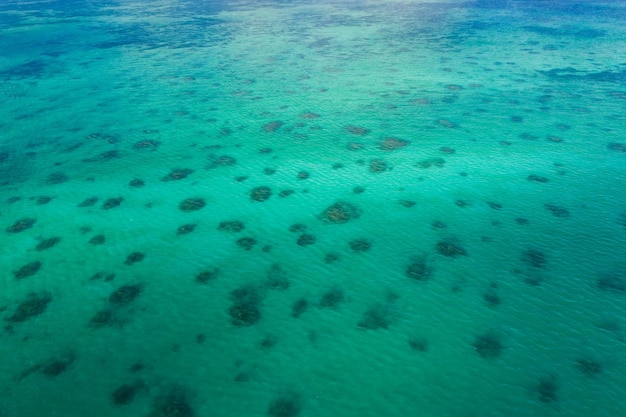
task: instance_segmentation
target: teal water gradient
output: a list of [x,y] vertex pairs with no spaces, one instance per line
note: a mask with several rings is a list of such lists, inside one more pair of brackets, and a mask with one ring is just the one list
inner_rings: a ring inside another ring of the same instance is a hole
[[626,416],[626,364],[625,360],[626,244],[626,9],[619,2],[461,1],[431,2],[417,0],[290,2],[124,1],[10,1],[0,6],[0,310],[3,320],[0,348],[0,416],[269,416],[273,417],[434,416]]

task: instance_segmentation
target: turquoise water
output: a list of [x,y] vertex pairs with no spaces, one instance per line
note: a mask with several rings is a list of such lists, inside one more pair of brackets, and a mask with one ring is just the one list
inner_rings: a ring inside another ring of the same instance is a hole
[[622,2],[510,1],[200,1],[26,1],[6,0],[0,6],[0,310],[3,320],[0,347],[0,417],[104,416],[335,417],[374,416],[626,416],[626,71],[626,7]]

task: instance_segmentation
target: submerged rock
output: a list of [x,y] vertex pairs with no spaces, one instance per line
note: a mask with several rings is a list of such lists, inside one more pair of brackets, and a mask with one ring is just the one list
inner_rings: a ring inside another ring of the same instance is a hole
[[361,210],[353,204],[343,201],[338,201],[325,209],[318,217],[322,222],[336,224],[342,224],[358,218],[361,216]]

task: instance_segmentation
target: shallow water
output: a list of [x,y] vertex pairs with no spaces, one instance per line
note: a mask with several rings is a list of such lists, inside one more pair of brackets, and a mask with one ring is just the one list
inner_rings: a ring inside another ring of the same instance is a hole
[[625,352],[626,250],[626,7],[618,2],[418,1],[148,1],[8,1],[0,5],[0,260],[1,279],[0,416],[315,416],[613,416],[626,415],[626,365]]

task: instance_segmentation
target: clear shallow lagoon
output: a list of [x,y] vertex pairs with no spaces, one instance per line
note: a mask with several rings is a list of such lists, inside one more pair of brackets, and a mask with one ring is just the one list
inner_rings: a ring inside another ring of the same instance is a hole
[[517,1],[156,1],[6,1],[0,7],[0,309],[3,320],[0,347],[0,417],[104,416],[335,417],[376,416],[626,416],[626,7],[621,2]]

